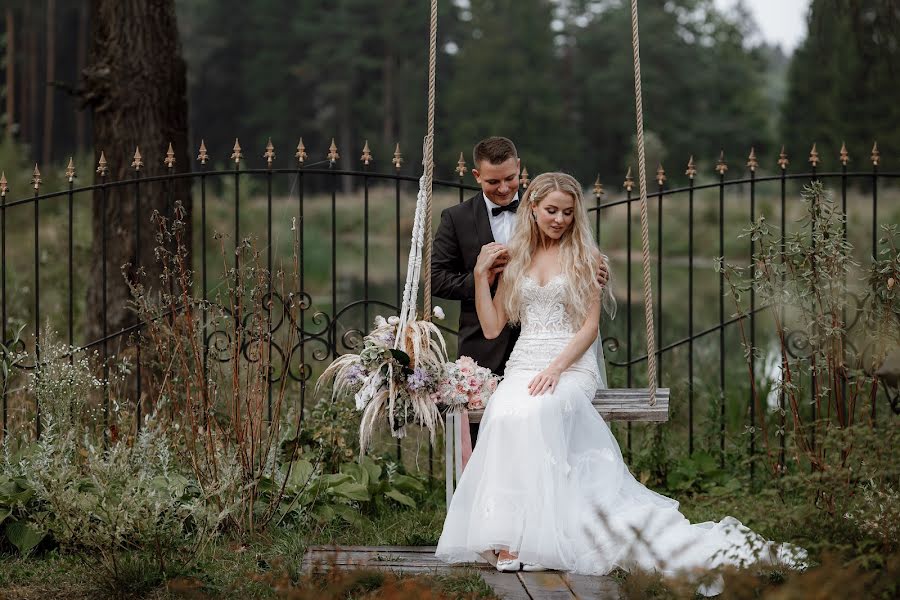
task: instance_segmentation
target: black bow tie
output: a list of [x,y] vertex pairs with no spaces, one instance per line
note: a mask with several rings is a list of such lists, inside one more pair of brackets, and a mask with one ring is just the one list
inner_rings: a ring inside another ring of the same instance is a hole
[[491,212],[493,216],[499,216],[502,212],[507,211],[514,213],[516,212],[519,205],[519,200],[515,200],[504,206],[499,206],[491,208]]

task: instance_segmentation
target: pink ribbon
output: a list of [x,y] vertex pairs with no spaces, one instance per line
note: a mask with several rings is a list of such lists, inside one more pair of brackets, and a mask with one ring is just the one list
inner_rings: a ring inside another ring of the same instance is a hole
[[460,424],[461,430],[462,466],[462,470],[464,470],[472,453],[473,449],[470,430],[468,414],[468,410],[463,410],[461,414]]

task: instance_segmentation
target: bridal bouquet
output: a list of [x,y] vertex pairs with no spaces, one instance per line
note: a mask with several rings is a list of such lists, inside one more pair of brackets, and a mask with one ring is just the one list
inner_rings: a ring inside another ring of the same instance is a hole
[[463,355],[454,363],[447,363],[446,376],[440,383],[437,390],[433,395],[434,401],[452,411],[458,411],[463,409],[474,410],[483,409],[489,398],[496,389],[500,378],[493,374],[488,368],[479,366],[472,358]]
[[[364,337],[360,354],[345,354],[336,359],[323,373],[317,383],[316,392],[330,383],[335,400],[353,400],[358,411],[362,413],[360,428],[360,450],[365,452],[377,423],[387,421],[394,437],[404,438],[408,423],[417,423],[427,428],[433,440],[442,412],[483,408],[500,379],[468,357],[462,357],[454,363],[448,361],[445,342],[438,328],[431,322],[418,320],[407,323],[401,349],[397,349],[400,318],[393,316],[387,319],[377,315],[374,329]],[[435,310],[436,316],[443,316],[438,306]]]
[[335,360],[323,373],[317,383],[317,391],[330,383],[332,387],[332,397],[339,400],[352,398],[357,409],[362,412],[360,428],[360,451],[364,453],[377,423],[387,420],[393,436],[400,438],[405,436],[407,423],[417,423],[427,428],[433,438],[440,420],[440,412],[432,397],[438,390],[439,383],[444,379],[447,359],[445,342],[437,327],[429,321],[418,320],[407,323],[401,349],[397,349],[400,319],[394,315],[388,319],[377,315],[374,329],[364,337],[360,354],[345,354]]

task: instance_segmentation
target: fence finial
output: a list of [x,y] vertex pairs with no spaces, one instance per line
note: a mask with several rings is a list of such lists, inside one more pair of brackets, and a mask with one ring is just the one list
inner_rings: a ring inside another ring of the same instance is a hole
[[786,170],[787,166],[789,165],[789,161],[786,154],[784,145],[782,145],[779,155],[778,164],[783,171]]
[[0,172],[0,197],[4,198],[7,194],[9,189],[7,180],[5,176],[5,172]]
[[295,157],[298,161],[298,165],[302,166],[308,157],[303,141],[303,138],[301,137],[298,144],[297,149],[295,153]]
[[135,171],[139,171],[144,164],[142,158],[141,154],[139,150],[139,146],[136,146],[136,148],[131,165]]
[[599,201],[601,197],[604,193],[603,186],[600,180],[600,175],[598,174],[596,179],[593,185],[593,191],[595,198]]
[[365,140],[364,146],[360,160],[362,161],[365,166],[368,166],[373,159],[373,157],[369,147],[368,140]]
[[840,152],[840,161],[843,166],[846,166],[849,161],[849,154],[844,141],[843,140]]
[[820,161],[819,154],[817,150],[817,145],[814,143],[810,152],[809,157],[809,161],[813,168],[817,167]]
[[526,167],[523,164],[523,166],[520,178],[520,184],[524,189],[528,189],[527,188],[531,181]]
[[71,155],[66,169],[65,174],[67,178],[70,183],[74,181],[76,174],[73,157]]
[[263,157],[267,160],[267,168],[271,169],[274,160],[276,156],[274,146],[272,142],[271,137],[269,137],[268,140]]
[[724,150],[721,150],[719,158],[716,165],[715,170],[720,174],[718,175],[723,176],[728,169],[728,167],[724,157]]
[[327,158],[332,166],[340,157],[334,138],[332,138],[331,143],[327,157]]
[[659,186],[661,186],[665,183],[667,179],[665,173],[665,171],[661,163],[658,163],[658,167],[656,173],[656,180]]
[[460,152],[459,160],[457,162],[457,166],[455,170],[458,176],[462,178],[467,170],[463,152]]
[[623,185],[624,188],[629,192],[633,191],[634,185],[634,181],[632,175],[632,170],[630,165],[627,170],[626,176]]
[[174,166],[176,161],[172,143],[170,142],[167,149],[166,156],[163,162],[164,162],[169,169],[172,169]]
[[36,192],[39,191],[40,186],[42,181],[39,169],[36,162],[34,168],[31,182],[33,187]]
[[403,161],[402,155],[400,149],[399,143],[397,143],[395,149],[392,162],[396,170],[399,170],[401,168]]
[[693,180],[697,172],[696,165],[695,167],[694,158],[692,154],[689,159],[685,173],[689,178]]
[[238,138],[236,138],[235,143],[233,147],[233,151],[230,157],[233,161],[234,160],[236,165],[239,165],[242,158],[243,157],[241,149]]
[[871,152],[871,160],[874,166],[878,166],[880,161],[880,153],[877,146],[877,141],[875,141]]
[[201,143],[199,148],[199,152],[197,158],[200,161],[201,165],[205,165],[208,160],[208,153],[207,149],[205,145],[205,140],[201,138]]
[[105,157],[105,152],[101,151],[100,157],[98,161],[98,166],[95,172],[101,176],[101,177],[105,177],[108,173],[108,163]]
[[755,152],[755,147],[751,147],[750,153],[748,157],[747,167],[749,168],[751,172],[755,172],[758,166],[758,161]]

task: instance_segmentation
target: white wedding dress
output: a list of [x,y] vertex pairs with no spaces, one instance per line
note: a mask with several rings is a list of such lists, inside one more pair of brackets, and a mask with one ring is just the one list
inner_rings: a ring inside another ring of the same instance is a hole
[[[616,439],[590,402],[599,386],[604,386],[596,358],[596,344],[563,373],[553,394],[529,396],[527,383],[564,349],[576,330],[564,307],[564,275],[557,275],[543,287],[527,276],[523,286],[523,315],[520,335],[506,367],[505,377],[487,404],[475,447],[451,501],[435,556],[447,562],[475,562],[479,553],[503,548],[517,555],[523,563],[535,563],[550,569],[603,576],[614,569],[638,567],[670,574],[728,564],[764,562],[803,566],[806,552],[791,545],[768,542],[730,516],[717,523],[691,524],[678,510],[678,502],[654,492],[637,482],[624,462]],[[715,585],[700,592],[711,594],[720,592]]]

